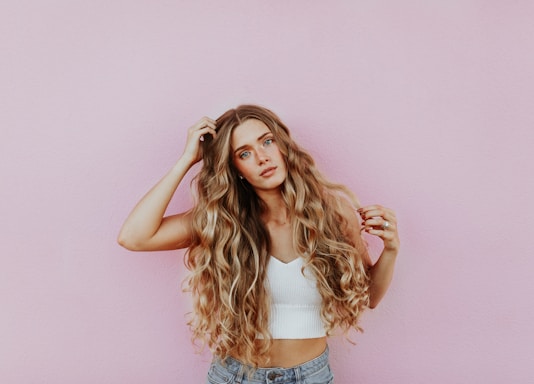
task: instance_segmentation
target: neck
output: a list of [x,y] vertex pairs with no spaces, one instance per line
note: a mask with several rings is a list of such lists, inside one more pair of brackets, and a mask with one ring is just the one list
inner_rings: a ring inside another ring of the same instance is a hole
[[264,191],[258,194],[265,206],[265,210],[262,215],[262,218],[265,223],[275,223],[281,225],[286,224],[289,220],[289,213],[281,194],[279,190],[277,191]]

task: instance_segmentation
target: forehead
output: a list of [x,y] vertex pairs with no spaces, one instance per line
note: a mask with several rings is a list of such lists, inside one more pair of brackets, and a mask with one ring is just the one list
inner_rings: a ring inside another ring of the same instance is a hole
[[262,135],[266,133],[271,132],[269,128],[266,124],[259,120],[255,119],[248,119],[241,124],[234,128],[231,138],[231,145],[233,149],[238,148],[244,145],[251,145],[255,143]]

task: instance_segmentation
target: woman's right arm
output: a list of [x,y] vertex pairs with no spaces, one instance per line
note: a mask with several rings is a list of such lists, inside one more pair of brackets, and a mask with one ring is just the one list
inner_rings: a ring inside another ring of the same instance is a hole
[[202,157],[200,143],[202,135],[211,134],[214,138],[216,126],[214,120],[204,117],[189,129],[186,146],[183,154],[174,166],[137,204],[127,218],[120,231],[118,238],[118,243],[129,250],[138,251],[147,251],[166,250],[184,248],[189,246],[191,237],[191,211],[186,212],[175,215],[164,217],[165,212],[177,188],[192,165],[199,161]]

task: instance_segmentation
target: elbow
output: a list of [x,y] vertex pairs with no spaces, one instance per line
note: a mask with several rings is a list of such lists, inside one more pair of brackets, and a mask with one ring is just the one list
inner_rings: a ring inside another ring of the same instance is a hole
[[119,235],[117,238],[117,243],[122,247],[129,250],[132,250],[131,247],[130,243],[127,238],[126,238],[120,234]]
[[378,302],[371,297],[369,299],[368,308],[371,309],[375,309],[377,307],[378,303]]
[[368,308],[371,309],[375,309],[383,298],[375,294],[371,294],[369,298]]
[[128,250],[132,251],[136,251],[140,250],[140,248],[138,242],[133,238],[124,233],[124,231],[121,231],[118,236],[117,239],[117,243],[122,247]]

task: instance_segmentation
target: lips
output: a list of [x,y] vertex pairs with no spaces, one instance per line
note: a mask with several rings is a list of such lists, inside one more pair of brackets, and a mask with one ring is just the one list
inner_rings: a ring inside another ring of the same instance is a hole
[[264,170],[260,173],[260,176],[265,177],[269,176],[273,174],[277,167],[275,166],[271,167],[269,167]]

